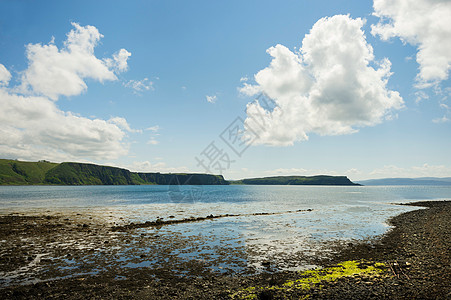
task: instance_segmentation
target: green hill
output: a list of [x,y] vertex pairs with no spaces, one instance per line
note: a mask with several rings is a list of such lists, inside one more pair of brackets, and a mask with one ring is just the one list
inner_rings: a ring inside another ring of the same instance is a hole
[[221,175],[199,174],[172,174],[150,173],[137,173],[121,168],[82,163],[66,162],[60,164],[45,162],[25,162],[10,160],[0,159],[0,185],[34,185],[39,184],[62,185],[131,185],[150,184],[173,185],[222,185],[229,184]]
[[36,162],[28,162],[12,160],[0,159],[0,185],[19,185],[36,184],[40,184],[44,182],[45,176],[48,171],[54,168],[59,165],[56,163],[52,163],[44,161]]
[[258,178],[243,179],[236,181],[230,183],[232,184],[260,185],[359,185],[351,181],[345,176],[335,176],[320,175],[316,176],[281,176]]
[[48,171],[45,177],[44,183],[54,184],[75,185],[131,185],[135,184],[131,177],[131,172],[125,169],[120,168],[81,163],[65,162]]

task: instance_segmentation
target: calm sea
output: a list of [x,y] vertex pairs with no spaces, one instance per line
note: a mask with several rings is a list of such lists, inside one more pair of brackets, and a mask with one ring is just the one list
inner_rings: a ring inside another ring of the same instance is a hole
[[[237,216],[217,219],[210,221],[176,224],[159,228],[159,235],[178,233],[181,237],[203,236],[202,247],[193,246],[193,250],[182,252],[185,257],[196,257],[202,249],[209,249],[209,255],[219,257],[214,251],[219,242],[224,245],[244,247],[249,257],[247,261],[256,265],[265,259],[278,260],[280,269],[299,268],[299,261],[290,263],[297,253],[316,255],[320,251],[330,251],[324,244],[332,241],[345,242],[370,238],[383,234],[390,228],[386,222],[389,217],[417,208],[394,205],[392,203],[403,203],[422,200],[438,200],[451,199],[451,186],[247,186],[230,186],[0,186],[0,214],[18,212],[30,214],[76,212],[113,219],[123,223],[149,221],[159,218],[183,219],[189,217],[204,217],[211,214],[216,215],[232,214]],[[251,215],[256,213],[281,213],[270,215]],[[292,211],[309,209],[313,211],[293,212]]]

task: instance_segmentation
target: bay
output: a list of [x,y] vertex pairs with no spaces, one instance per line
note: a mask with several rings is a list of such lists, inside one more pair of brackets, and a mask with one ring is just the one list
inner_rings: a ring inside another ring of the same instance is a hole
[[[419,208],[394,204],[428,200],[443,200],[451,198],[451,187],[447,186],[252,186],[242,185],[220,186],[156,186],[0,186],[0,215],[18,213],[28,215],[63,215],[74,214],[89,215],[92,219],[103,220],[113,226],[147,221],[204,217],[211,215],[224,217],[206,221],[174,224],[157,228],[139,229],[140,234],[157,234],[167,239],[177,236],[184,246],[179,248],[171,246],[170,255],[180,260],[197,260],[201,257],[204,264],[214,271],[238,273],[265,269],[264,262],[270,261],[272,267],[278,270],[297,270],[313,266],[310,258],[333,254],[333,245],[376,238],[391,228],[386,221],[391,217],[404,212]],[[151,267],[160,263],[157,256],[144,262],[127,262],[126,254],[133,250],[131,245],[124,245],[122,249],[117,250],[113,259],[125,268]],[[152,255],[150,245],[148,257]],[[187,270],[179,270],[182,274]]]

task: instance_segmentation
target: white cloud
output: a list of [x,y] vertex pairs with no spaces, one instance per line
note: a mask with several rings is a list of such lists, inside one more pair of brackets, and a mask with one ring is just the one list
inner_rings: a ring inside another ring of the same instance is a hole
[[140,162],[136,161],[132,163],[132,164],[125,167],[124,168],[128,169],[133,172],[150,172],[154,170],[153,168],[153,164],[150,163],[152,162],[146,161],[142,161]]
[[155,140],[153,137],[146,143],[150,145],[155,145],[159,144],[159,141]]
[[157,132],[160,130],[160,128],[158,125],[152,126],[145,129],[147,131],[152,131],[150,139],[147,143],[147,144],[151,145],[155,145],[159,144],[159,141],[155,139],[157,138],[154,136],[158,136],[161,135]]
[[83,158],[104,159],[114,159],[126,154],[128,149],[122,142],[126,134],[116,124],[99,119],[93,120],[75,115],[70,112],[64,112],[57,108],[54,102],[44,97],[22,96],[8,93],[5,89],[0,89],[0,142],[0,157],[14,157],[33,160],[40,159],[46,159],[59,161]]
[[99,32],[94,26],[81,26],[75,22],[71,24],[76,28],[70,31],[62,49],[51,43],[47,45],[35,44],[27,44],[26,51],[29,62],[28,68],[23,72],[22,79],[22,90],[39,95],[45,96],[53,100],[57,100],[59,96],[71,96],[80,94],[88,88],[83,79],[90,78],[102,82],[109,80],[116,80],[117,78],[113,71],[123,71],[127,69],[127,59],[130,53],[122,48],[117,54],[113,55],[113,60],[109,59],[102,60],[97,58],[94,54],[94,49],[103,36]]
[[429,95],[423,91],[420,90],[420,91],[415,92],[416,100],[415,98],[415,103],[418,104],[423,100],[425,100],[429,99]]
[[127,61],[128,59],[131,55],[131,53],[124,49],[120,49],[117,53],[113,54],[113,59],[105,59],[105,62],[106,60],[108,66],[112,68],[118,73],[120,73],[128,70],[128,66]]
[[154,125],[156,126],[152,126],[145,129],[145,130],[149,131],[156,132],[160,129],[159,125]]
[[113,117],[108,120],[108,123],[117,125],[120,128],[127,131],[128,132],[140,133],[143,131],[141,130],[132,129],[125,118],[119,117]]
[[130,88],[134,90],[134,93],[140,93],[145,91],[154,90],[154,86],[153,88],[154,83],[147,78],[142,79],[144,80],[129,80],[128,82],[124,83],[124,86]]
[[442,117],[433,119],[432,122],[436,123],[437,124],[442,123],[446,123],[451,121],[451,107],[445,102],[449,99],[449,95],[451,91],[451,88],[447,88],[442,91],[439,91],[439,95],[440,94],[444,96],[440,99],[439,105],[442,110],[444,110],[444,114]]
[[334,135],[355,133],[359,127],[370,126],[380,123],[394,110],[399,109],[403,106],[403,101],[398,92],[389,90],[386,86],[390,74],[390,63],[387,58],[379,62],[374,60],[373,49],[366,41],[364,33],[361,28],[365,20],[351,18],[343,14],[327,18],[320,19],[303,39],[302,46],[296,53],[279,44],[266,50],[273,58],[269,66],[257,73],[254,77],[256,84],[244,83],[241,92],[247,95],[263,94],[275,102],[275,109],[267,108],[260,99],[247,105],[245,125],[246,129],[254,131],[259,137],[254,144],[283,145],[291,145],[296,141],[308,140],[308,133],[316,133],[322,135]]
[[217,96],[215,95],[211,96],[207,95],[206,98],[206,100],[210,103],[215,103],[217,99]]
[[11,74],[6,68],[3,64],[0,64],[0,86],[4,85],[8,85],[9,82],[11,78]]
[[[239,88],[240,93],[246,96],[252,96],[256,95],[261,92],[261,90],[260,86],[256,85],[253,85],[246,82],[244,82],[242,87]],[[267,52],[270,50],[269,48]]]
[[377,25],[372,25],[372,34],[380,36],[384,41],[394,37],[398,37],[404,42],[418,47],[418,51],[416,56],[416,60],[420,67],[418,77],[418,88],[427,87],[447,79],[451,65],[451,2],[448,0],[374,0],[374,15],[381,19]]
[[[102,36],[94,26],[82,26],[72,23],[75,29],[69,32],[63,49],[58,49],[51,41],[49,45],[33,44],[27,45],[28,68],[21,75],[19,87],[7,87],[12,74],[0,63],[0,156],[30,160],[45,159],[56,161],[65,161],[69,160],[86,161],[93,159],[114,159],[128,153],[128,146],[124,141],[127,132],[140,132],[132,129],[124,118],[114,117],[108,120],[86,118],[73,113],[60,110],[54,102],[61,95],[77,95],[86,89],[85,78],[90,78],[100,81],[117,79],[114,74],[103,61],[95,57],[93,50]],[[125,51],[119,51],[117,55],[118,69],[125,70]]]

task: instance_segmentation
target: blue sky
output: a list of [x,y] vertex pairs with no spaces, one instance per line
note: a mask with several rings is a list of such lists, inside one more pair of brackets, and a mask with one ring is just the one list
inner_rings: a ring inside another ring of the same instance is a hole
[[353,180],[387,177],[451,176],[451,112],[450,108],[451,24],[451,3],[447,1],[376,0],[372,1],[235,1],[134,1],[121,2],[101,1],[0,1],[0,157],[25,160],[79,161],[120,166],[136,171],[159,172],[202,172],[221,173],[228,179],[259,176],[332,174],[349,176]]

